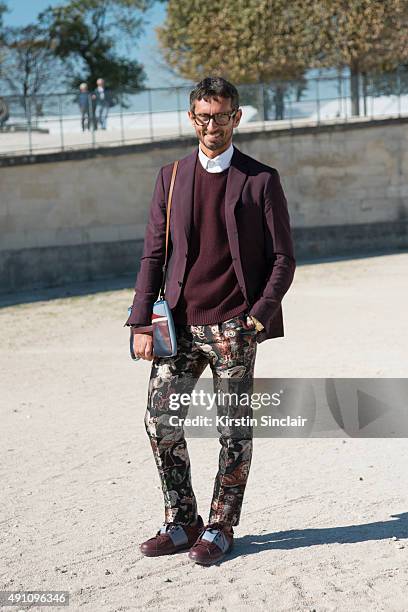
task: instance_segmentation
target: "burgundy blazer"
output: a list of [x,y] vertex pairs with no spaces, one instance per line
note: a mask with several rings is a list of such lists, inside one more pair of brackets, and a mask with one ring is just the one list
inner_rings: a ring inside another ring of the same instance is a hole
[[[281,301],[292,282],[296,265],[294,254],[287,203],[280,181],[278,171],[244,154],[235,147],[226,185],[225,206],[227,233],[233,263],[240,288],[248,304],[248,311],[262,323],[265,329],[257,333],[257,342],[284,335]],[[166,206],[173,163],[161,168],[156,181],[144,243],[144,248],[136,283],[132,312],[125,325],[151,325],[152,306],[157,297],[161,283],[165,252]],[[169,259],[166,280],[166,298],[171,309],[176,306],[183,285],[188,252],[193,203],[195,164],[198,163],[198,149],[180,160],[173,192],[170,226]]]

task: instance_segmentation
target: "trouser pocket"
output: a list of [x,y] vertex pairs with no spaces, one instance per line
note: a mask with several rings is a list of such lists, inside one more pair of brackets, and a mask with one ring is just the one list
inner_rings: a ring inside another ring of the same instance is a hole
[[246,311],[222,323],[222,331],[234,330],[246,335],[256,334],[257,332],[256,328],[253,322],[250,318],[248,312]]

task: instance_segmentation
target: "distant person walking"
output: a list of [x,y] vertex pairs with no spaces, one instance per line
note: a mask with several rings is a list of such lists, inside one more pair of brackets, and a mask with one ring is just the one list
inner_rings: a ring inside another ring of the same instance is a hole
[[97,127],[105,130],[107,126],[107,119],[109,108],[113,106],[113,99],[110,90],[105,87],[104,79],[100,78],[97,81],[97,86],[94,92],[93,97],[96,103],[96,115]]
[[79,87],[79,93],[77,99],[81,115],[81,123],[82,131],[89,130],[91,125],[91,121],[94,121],[94,115],[92,102],[88,87],[86,83],[81,83]]
[[9,118],[9,111],[7,103],[5,99],[1,97],[0,98],[0,128],[3,128],[5,124]]

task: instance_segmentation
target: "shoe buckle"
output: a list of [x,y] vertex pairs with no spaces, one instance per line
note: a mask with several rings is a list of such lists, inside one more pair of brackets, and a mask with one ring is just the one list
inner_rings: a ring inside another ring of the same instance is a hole
[[160,534],[168,533],[173,543],[176,547],[181,546],[188,543],[188,538],[186,533],[182,525],[166,524],[165,522],[160,529]]
[[226,537],[222,531],[218,529],[213,529],[209,528],[205,530],[202,536],[202,540],[205,540],[215,544],[220,548],[222,552],[226,552],[230,545]]

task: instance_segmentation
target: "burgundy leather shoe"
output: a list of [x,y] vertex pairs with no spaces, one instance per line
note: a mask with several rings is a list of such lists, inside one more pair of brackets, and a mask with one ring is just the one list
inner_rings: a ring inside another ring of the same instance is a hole
[[215,523],[211,525],[206,526],[193,546],[191,547],[188,555],[191,560],[198,564],[209,566],[214,564],[221,560],[226,554],[232,550],[233,546],[233,528],[220,524]]
[[204,528],[202,517],[198,515],[197,521],[195,525],[183,525],[172,523],[164,523],[161,528],[154,537],[147,540],[140,545],[140,549],[143,555],[151,557],[173,554],[184,550],[188,550],[194,543]]

